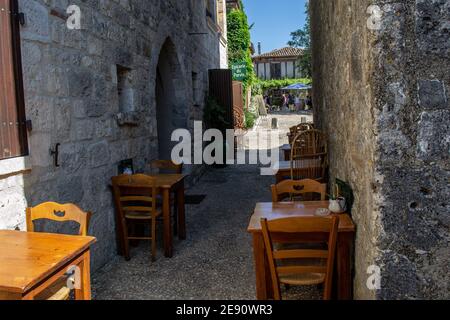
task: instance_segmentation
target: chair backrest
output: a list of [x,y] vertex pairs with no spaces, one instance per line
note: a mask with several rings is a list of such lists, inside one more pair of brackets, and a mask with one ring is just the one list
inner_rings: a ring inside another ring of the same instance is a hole
[[300,133],[305,131],[314,130],[315,128],[314,124],[312,123],[302,123],[300,124],[299,124],[290,128],[289,141],[290,144],[292,145],[296,136]]
[[160,171],[164,171],[164,173],[167,173],[182,174],[183,168],[183,164],[175,164],[173,161],[169,160],[153,160],[150,165],[152,170],[152,171],[156,169]]
[[[265,248],[267,254],[275,299],[280,301],[281,295],[279,276],[284,275],[311,274],[325,274],[324,293],[324,300],[330,300],[332,292],[332,281],[337,239],[338,234],[339,220],[339,216],[326,217],[328,218],[310,217],[303,217],[282,219],[270,221],[266,219],[261,220],[262,231],[264,240]],[[326,240],[327,249],[323,250],[311,249],[275,249],[274,243],[294,243],[303,244],[308,242],[305,238],[305,234],[311,234],[318,233],[329,234]],[[319,265],[307,264],[311,259],[317,260],[321,260],[325,263]],[[286,261],[290,261],[289,266],[280,266],[278,262]],[[298,263],[302,261],[306,263]]]
[[276,185],[271,185],[272,195],[272,202],[280,202],[286,199],[292,200],[296,196],[308,194],[320,194],[320,200],[323,201],[326,199],[326,195],[327,185],[318,182],[310,179],[306,179],[302,180],[287,180],[283,181]]
[[304,179],[312,179],[316,180],[325,179],[328,157],[328,147],[325,134],[318,130],[308,130],[300,132],[293,140],[291,151],[291,178],[295,180]]
[[79,228],[78,235],[87,236],[88,229],[91,216],[91,212],[86,212],[82,210],[77,206],[73,204],[61,204],[53,202],[46,202],[31,208],[31,207],[26,209],[27,232],[35,232],[34,221],[38,220],[45,219],[58,222],[67,222],[71,221],[79,223]]
[[297,134],[293,141],[292,148],[292,158],[296,159],[313,156],[321,154],[326,154],[328,151],[328,147],[326,138],[324,133],[321,131],[313,129],[313,130],[302,131]]
[[151,214],[156,212],[157,192],[155,180],[156,178],[141,174],[134,175],[122,175],[112,178],[112,182],[114,195],[115,204],[121,218],[122,220],[124,218],[127,212],[146,212]]

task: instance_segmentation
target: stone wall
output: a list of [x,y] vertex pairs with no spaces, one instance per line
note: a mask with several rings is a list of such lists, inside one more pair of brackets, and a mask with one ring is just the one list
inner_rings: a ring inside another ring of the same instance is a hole
[[[156,69],[161,49],[168,38],[174,47],[173,79],[178,101],[177,110],[186,115],[185,126],[192,129],[194,120],[201,120],[204,99],[208,86],[208,69],[220,67],[219,34],[206,25],[204,1],[150,0],[134,0],[70,1],[81,8],[81,30],[69,30],[66,26],[66,9],[70,2],[62,0],[21,0],[19,9],[26,14],[26,24],[21,30],[24,80],[27,118],[33,121],[33,129],[29,134],[30,157],[11,160],[15,169],[8,172],[0,172],[0,229],[25,229],[25,206],[33,206],[44,201],[72,202],[93,213],[89,232],[99,240],[93,249],[94,270],[114,257],[116,244],[114,213],[109,185],[110,178],[118,173],[118,165],[121,160],[132,158],[137,171],[146,170],[149,161],[158,157],[158,145],[155,97]],[[128,96],[130,104],[122,115],[128,125],[120,125],[116,118],[120,114],[117,69],[118,65],[128,71]],[[57,143],[61,144],[59,161],[61,167],[55,167],[49,152]],[[193,73],[197,74],[196,93],[194,98]],[[192,168],[194,175],[200,168]]]
[[376,237],[379,225],[374,196],[375,168],[374,150],[375,140],[374,132],[375,122],[373,111],[373,94],[371,86],[372,60],[372,53],[370,49],[371,37],[366,26],[366,17],[365,12],[370,1],[343,1],[315,0],[311,2],[311,23],[313,39],[314,81],[313,97],[316,121],[319,127],[327,133],[329,145],[329,155],[331,179],[339,178],[351,185],[355,195],[355,201],[352,213],[357,229],[355,252],[355,298],[372,299],[376,294],[365,287],[368,267],[374,264],[376,253]]
[[[356,199],[352,215],[358,227],[355,249],[355,297],[362,299],[420,299],[449,298],[449,224],[450,214],[449,193],[449,147],[450,141],[449,118],[450,54],[449,30],[450,4],[447,0],[370,1],[342,0],[335,1],[311,0],[314,60],[314,99],[318,124],[328,133],[330,144],[330,168],[332,176],[348,181],[354,190]],[[371,291],[366,287],[367,269],[373,263],[381,268],[381,290]],[[369,5],[377,5],[382,14],[379,27],[372,30],[367,27]]]
[[400,2],[378,1],[384,15],[381,29],[377,35],[378,41],[374,46],[377,53],[375,65],[379,66],[373,82],[377,98],[375,102],[378,132],[377,143],[377,170],[383,178],[380,182],[380,191],[384,200],[380,207],[383,230],[379,236],[379,258],[377,263],[383,266],[382,289],[378,296],[385,299],[399,298],[450,299],[450,228],[450,106],[448,96],[450,85],[450,2],[446,0],[410,0]]

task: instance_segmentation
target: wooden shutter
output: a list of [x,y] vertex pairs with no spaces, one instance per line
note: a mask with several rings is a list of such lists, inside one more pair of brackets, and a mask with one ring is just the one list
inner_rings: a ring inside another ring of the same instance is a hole
[[233,121],[233,88],[232,71],[228,69],[210,69],[209,72],[209,95],[215,98],[219,105],[225,108],[226,116],[226,120],[230,123],[229,129],[233,129],[234,126]]
[[26,125],[23,94],[22,72],[20,46],[20,28],[18,14],[18,7],[17,0],[0,0],[0,159],[10,158],[27,155],[28,153]]

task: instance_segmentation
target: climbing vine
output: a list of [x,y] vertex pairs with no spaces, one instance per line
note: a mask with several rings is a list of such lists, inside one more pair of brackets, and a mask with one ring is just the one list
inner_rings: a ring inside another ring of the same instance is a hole
[[230,66],[235,63],[245,62],[247,69],[246,76],[243,81],[245,93],[251,85],[255,78],[251,56],[251,43],[250,30],[247,16],[243,10],[238,10],[234,9],[229,12],[227,16],[228,40],[228,44],[229,62]]
[[298,79],[291,79],[269,80],[262,80],[258,79],[254,82],[253,87],[252,93],[256,95],[259,94],[263,94],[266,90],[271,89],[280,89],[287,86],[298,83],[307,84],[311,84],[311,79],[307,78],[302,78]]

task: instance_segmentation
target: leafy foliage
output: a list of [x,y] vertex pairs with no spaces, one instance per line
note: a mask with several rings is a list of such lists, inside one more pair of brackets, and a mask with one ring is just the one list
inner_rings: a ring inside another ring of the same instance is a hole
[[245,127],[246,129],[250,129],[254,127],[255,124],[258,117],[258,115],[248,110],[244,110],[245,120]]
[[299,29],[291,33],[291,40],[287,44],[293,47],[301,48],[304,50],[304,54],[299,58],[298,65],[300,70],[304,76],[308,77],[312,77],[312,63],[311,44],[310,29],[309,6],[309,2],[306,2],[306,12],[307,16],[305,25],[303,29]]
[[250,49],[251,45],[251,39],[247,15],[241,10],[231,10],[227,16],[228,40],[228,45],[229,61],[230,65],[234,63],[245,62],[247,69],[247,76],[243,81],[245,93],[247,92],[247,88],[252,84],[255,79],[253,68],[253,63],[251,57],[251,53]]
[[264,92],[270,89],[280,89],[287,86],[298,83],[307,84],[311,84],[311,79],[307,78],[301,78],[299,79],[292,79],[270,80],[260,80],[258,79],[254,84],[252,93],[256,95],[259,94],[264,94]]
[[229,123],[226,119],[226,112],[224,108],[212,97],[208,97],[206,105],[204,111],[204,121],[209,129],[216,129],[224,131],[229,127]]

